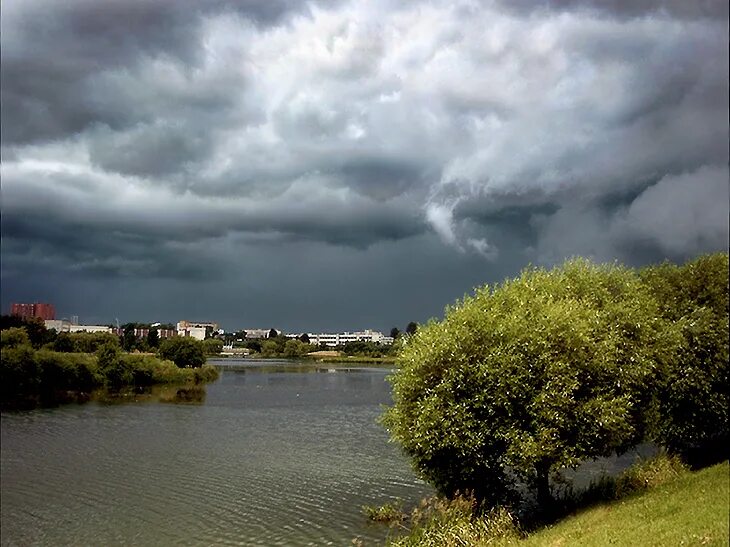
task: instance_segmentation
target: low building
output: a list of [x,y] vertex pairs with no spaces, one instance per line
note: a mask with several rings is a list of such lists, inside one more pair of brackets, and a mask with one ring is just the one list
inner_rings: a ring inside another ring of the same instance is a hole
[[46,329],[54,329],[57,333],[64,332],[69,332],[72,323],[65,319],[55,320],[57,319],[52,319],[48,320],[45,320],[44,323]]
[[[246,334],[246,340],[260,339],[269,338],[270,332],[272,329],[265,329],[254,328],[248,329],[242,329],[236,332],[244,331]],[[283,331],[277,329],[273,329],[277,333],[278,337]]]
[[76,325],[70,324],[68,332],[73,333],[77,332],[102,333],[109,333],[113,332],[113,328],[108,326],[90,325]]
[[[170,328],[162,328],[155,325],[148,327],[138,327],[134,328],[134,334],[137,339],[146,339],[152,329],[157,330],[159,339],[166,339],[177,335],[177,330]],[[112,331],[119,336],[123,336],[124,330],[122,327],[112,329],[114,330]]]
[[[389,336],[385,336],[382,332],[367,329],[363,331],[332,333],[307,333],[310,344],[321,345],[332,347],[343,345],[349,342],[372,342],[385,345],[393,344],[393,338]],[[291,338],[300,338],[303,334],[286,335]]]

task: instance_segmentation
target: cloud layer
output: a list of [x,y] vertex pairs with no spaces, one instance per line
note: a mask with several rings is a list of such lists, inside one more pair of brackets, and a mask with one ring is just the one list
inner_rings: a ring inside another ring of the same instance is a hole
[[[57,293],[82,290],[85,280],[114,283],[133,278],[144,294],[161,293],[161,286],[199,287],[206,279],[231,292],[239,279],[231,274],[258,264],[247,283],[259,292],[239,297],[256,322],[273,300],[257,296],[276,292],[266,282],[276,278],[278,290],[326,298],[321,282],[347,275],[378,294],[383,316],[359,313],[364,296],[341,308],[351,322],[424,319],[473,284],[511,274],[529,262],[551,264],[576,253],[637,264],[664,258],[678,260],[728,246],[728,31],[726,2],[475,2],[202,2],[10,0],[2,7],[2,168],[3,308],[12,299],[62,298]],[[422,288],[429,304],[403,309],[387,270],[411,271],[413,263],[434,270]],[[311,301],[303,301],[294,313],[282,304],[278,316],[296,326],[311,320]],[[306,265],[298,281],[273,273],[277,267],[291,273],[305,261],[328,260],[330,272]],[[121,307],[123,298],[108,296],[108,308]],[[216,306],[202,312],[239,317]],[[456,275],[447,262],[469,270]],[[353,291],[341,286],[340,301]]]

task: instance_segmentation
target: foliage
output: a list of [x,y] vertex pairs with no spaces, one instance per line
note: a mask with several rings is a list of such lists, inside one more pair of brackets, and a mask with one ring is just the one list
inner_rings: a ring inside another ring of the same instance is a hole
[[223,341],[216,338],[207,338],[203,342],[204,351],[206,355],[218,355],[222,352],[223,348]]
[[[2,348],[2,358],[0,362],[0,392],[4,406],[15,408],[45,401],[52,403],[57,400],[56,395],[60,392],[89,392],[104,385],[118,390],[124,386],[147,386],[157,384],[202,384],[216,380],[219,375],[218,369],[208,364],[198,368],[180,368],[170,361],[163,361],[151,355],[131,354],[122,353],[117,343],[108,343],[98,349],[96,355],[85,353],[59,353],[48,349],[34,350],[27,342],[11,346],[7,345]],[[3,338],[7,339],[9,335],[3,334]]]
[[418,324],[415,322],[409,322],[406,328],[406,333],[410,335],[411,335],[415,334],[418,328]]
[[369,341],[354,341],[345,343],[342,347],[343,353],[349,356],[353,355],[369,357],[381,357],[389,353],[390,346],[384,346],[375,342]]
[[289,358],[300,358],[305,356],[311,350],[311,346],[302,342],[301,340],[297,339],[289,339],[285,344],[283,353],[284,357]]
[[203,343],[193,338],[176,336],[165,340],[160,345],[159,353],[161,358],[171,360],[179,367],[201,367],[206,361]]
[[39,348],[45,344],[52,343],[55,338],[55,330],[50,330],[46,329],[44,321],[39,318],[34,318],[24,319],[16,316],[8,315],[2,315],[0,318],[0,330],[6,330],[12,328],[21,328],[25,329],[29,337],[31,345],[35,348]]
[[388,523],[390,524],[399,523],[406,519],[406,515],[403,511],[403,501],[399,499],[387,503],[381,506],[363,506],[363,511],[368,519],[375,522]]
[[137,342],[137,338],[135,332],[136,327],[134,323],[128,323],[123,326],[123,330],[121,344],[123,349],[128,352],[133,350],[135,347]]
[[516,541],[524,536],[514,516],[506,509],[502,507],[495,508],[482,515],[477,514],[478,501],[474,498],[469,496],[457,496],[452,499],[434,497],[427,499],[411,514],[408,534],[389,541],[387,545],[395,547],[406,547],[410,546],[429,547],[485,546],[494,544],[498,541]]
[[93,355],[77,353],[59,353],[42,349],[34,353],[40,374],[40,383],[44,391],[55,390],[72,390],[89,392],[104,382],[103,374],[99,369],[96,360]]
[[152,349],[155,349],[159,347],[160,340],[159,336],[159,332],[157,328],[150,328],[147,335],[146,339],[148,347]]
[[61,332],[56,337],[52,344],[47,344],[47,348],[57,352],[68,353],[94,353],[102,346],[108,344],[119,345],[119,339],[115,334],[99,332],[95,333],[85,332],[79,332],[73,333]]
[[589,459],[624,451],[643,438],[651,417],[652,397],[647,387],[658,367],[673,359],[678,337],[671,324],[659,318],[658,306],[632,270],[614,265],[598,265],[576,258],[553,270],[526,269],[520,277],[492,289],[486,286],[447,311],[443,322],[423,325],[401,350],[398,369],[392,377],[394,403],[381,418],[392,436],[411,457],[416,469],[444,495],[468,490],[490,506],[510,499],[510,486],[514,475],[534,488],[543,507],[551,501],[549,474]]
[[13,327],[0,332],[0,347],[4,349],[7,348],[13,348],[24,345],[30,346],[30,339],[26,329],[19,327]]
[[41,384],[41,370],[35,357],[35,352],[31,346],[27,344],[3,347],[1,351],[2,355],[0,362],[0,390],[3,402],[21,394],[38,391]]
[[666,263],[644,269],[639,274],[658,300],[663,317],[677,324],[681,331],[681,345],[678,358],[663,371],[658,392],[660,405],[656,440],[670,449],[694,460],[716,451],[716,447],[724,447],[724,457],[727,458],[728,427],[728,384],[729,352],[728,253],[719,253],[700,257],[682,266],[677,266]]
[[391,336],[394,340],[396,339],[400,336],[400,332],[398,328],[397,327],[393,327],[390,331],[390,338]]
[[111,387],[117,388],[123,385],[128,385],[133,383],[133,372],[127,360],[123,359],[122,353],[118,345],[109,343],[100,347],[96,352],[98,367],[105,379],[105,383]]

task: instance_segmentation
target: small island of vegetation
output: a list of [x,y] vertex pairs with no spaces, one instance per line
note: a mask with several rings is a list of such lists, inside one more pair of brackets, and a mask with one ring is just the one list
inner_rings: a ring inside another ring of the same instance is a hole
[[123,351],[119,337],[109,333],[57,333],[47,330],[40,320],[23,321],[12,317],[4,317],[1,335],[0,392],[3,408],[22,408],[47,405],[66,400],[84,400],[92,391],[102,388],[117,390],[129,387],[142,388],[160,384],[199,385],[218,379],[218,368],[206,364],[206,344],[193,339],[176,337],[161,341],[157,353],[132,353]]

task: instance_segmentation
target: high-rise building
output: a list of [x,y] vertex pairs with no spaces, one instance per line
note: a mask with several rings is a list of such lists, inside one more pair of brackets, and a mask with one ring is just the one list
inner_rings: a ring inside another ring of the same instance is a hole
[[17,316],[24,319],[35,318],[40,318],[46,320],[51,320],[55,319],[55,309],[52,304],[44,303],[11,303],[11,315]]

